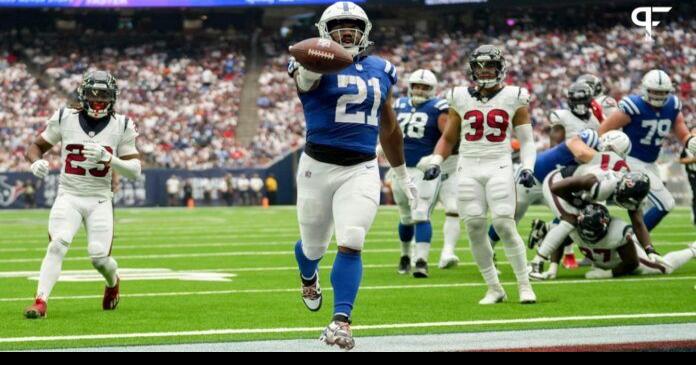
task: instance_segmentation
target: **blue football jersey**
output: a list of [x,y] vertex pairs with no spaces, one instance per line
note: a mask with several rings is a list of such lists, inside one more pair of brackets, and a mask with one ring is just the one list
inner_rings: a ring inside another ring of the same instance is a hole
[[[538,155],[536,162],[534,175],[539,182],[543,182],[548,175],[559,168],[578,166],[580,164],[576,161],[575,157],[568,147],[568,140]],[[584,130],[579,136],[588,146],[594,149],[597,149],[599,145],[599,135],[594,131]]]
[[404,136],[404,146],[405,158],[407,167],[415,167],[422,158],[432,154],[441,136],[438,124],[438,118],[443,113],[448,113],[449,107],[447,100],[436,98],[430,100],[416,107],[414,106],[409,98],[405,97],[397,100],[394,104],[394,108],[396,115]]
[[622,99],[619,103],[619,108],[630,117],[631,121],[623,130],[629,137],[632,143],[632,149],[628,155],[646,163],[653,163],[658,159],[661,151],[664,139],[671,133],[676,119],[681,111],[681,104],[677,97],[673,95],[670,96],[666,104],[661,108],[655,108],[648,104],[641,96],[635,95],[630,95]]
[[397,82],[397,73],[395,67],[386,60],[373,56],[367,56],[359,59],[353,64],[339,73],[322,76],[319,85],[316,89],[306,93],[300,93],[300,98],[303,105],[307,131],[306,142],[364,154],[375,154],[379,131],[379,124],[383,107],[392,88]]

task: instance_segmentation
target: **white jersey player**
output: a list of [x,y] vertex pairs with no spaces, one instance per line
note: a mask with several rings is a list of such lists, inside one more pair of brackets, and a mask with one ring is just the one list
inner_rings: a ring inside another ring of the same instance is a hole
[[52,116],[40,136],[30,148],[27,157],[33,164],[31,168],[35,176],[42,179],[49,173],[49,164],[41,157],[55,145],[61,144],[61,157],[64,164],[61,174],[58,194],[51,211],[49,221],[49,248],[41,267],[36,302],[25,310],[25,317],[32,318],[45,318],[48,298],[60,275],[63,259],[83,222],[87,231],[88,251],[93,265],[106,279],[106,288],[103,303],[103,310],[114,310],[119,302],[119,280],[116,261],[111,257],[113,236],[112,177],[113,171],[127,178],[135,179],[141,174],[141,165],[135,143],[137,135],[133,122],[126,117],[115,114],[114,109],[118,93],[116,81],[108,72],[95,71],[85,74],[79,93],[83,105],[80,110],[68,108],[61,109]]
[[568,109],[564,109],[554,110],[549,117],[552,125],[551,140],[552,147],[579,135],[586,130],[598,131],[600,126],[600,122],[592,112],[591,106],[592,100],[592,91],[588,85],[584,83],[575,83],[567,90],[568,98]]
[[696,243],[692,243],[688,249],[669,253],[663,257],[651,255],[640,245],[631,225],[619,219],[611,217],[609,211],[605,206],[598,204],[590,204],[581,211],[578,217],[578,226],[571,236],[585,256],[592,262],[593,269],[586,274],[587,279],[605,279],[630,275],[669,275],[696,257]]
[[524,243],[517,230],[515,219],[516,193],[515,177],[512,160],[511,137],[514,128],[521,145],[521,156],[522,168],[519,179],[521,184],[531,188],[535,182],[533,174],[536,157],[536,150],[528,107],[530,97],[526,89],[504,85],[506,66],[502,50],[489,44],[476,49],[469,59],[469,76],[478,87],[469,89],[456,87],[449,93],[450,115],[447,127],[429,162],[430,166],[426,174],[437,174],[444,159],[450,156],[452,148],[461,140],[458,174],[458,194],[460,215],[466,224],[474,257],[489,288],[488,292],[480,304],[486,305],[502,302],[507,296],[500,283],[493,259],[493,250],[487,235],[488,227],[487,219],[488,211],[492,212],[494,226],[505,245],[505,250],[519,283],[520,303],[536,303],[536,296],[529,282],[526,265],[526,251]]

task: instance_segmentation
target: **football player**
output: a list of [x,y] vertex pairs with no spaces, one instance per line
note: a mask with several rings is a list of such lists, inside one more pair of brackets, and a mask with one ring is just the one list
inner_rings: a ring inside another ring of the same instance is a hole
[[692,243],[687,249],[666,254],[661,260],[654,260],[638,242],[632,226],[620,219],[612,218],[607,208],[599,204],[589,204],[579,213],[577,230],[571,233],[574,242],[578,243],[583,254],[593,262],[593,268],[586,275],[586,279],[606,279],[630,275],[669,275],[696,257],[696,243]]
[[675,201],[672,195],[667,189],[659,175],[655,164],[662,150],[663,142],[672,132],[692,153],[696,153],[696,135],[691,134],[685,122],[681,109],[681,103],[676,96],[672,94],[673,86],[669,76],[663,70],[652,70],[645,75],[642,81],[642,95],[631,95],[623,98],[619,103],[619,109],[606,119],[600,128],[600,135],[613,130],[623,130],[631,140],[633,147],[627,160],[633,171],[643,172],[649,176],[651,184],[651,190],[648,197],[651,208],[647,210],[644,219],[648,228],[651,232],[669,213],[675,206]]
[[[524,217],[531,205],[544,203],[544,199],[542,187],[542,183],[550,173],[559,168],[578,166],[578,165],[591,162],[596,154],[599,147],[599,137],[598,133],[592,130],[585,130],[581,134],[571,138],[555,147],[538,155],[534,169],[535,184],[530,189],[523,186],[517,186],[517,202],[515,214],[515,219],[518,224]],[[489,229],[489,237],[494,247],[496,246],[500,239],[492,225]],[[535,246],[530,241],[530,247]]]
[[56,112],[48,121],[45,129],[28,150],[27,159],[32,163],[31,170],[36,177],[43,179],[49,174],[49,163],[41,157],[55,145],[62,144],[61,155],[64,165],[60,178],[59,191],[51,211],[49,221],[49,247],[41,267],[35,304],[27,308],[24,313],[27,318],[33,319],[46,317],[47,302],[61,272],[63,259],[83,221],[87,232],[88,250],[94,268],[103,275],[106,281],[106,287],[102,305],[104,310],[115,310],[119,302],[119,280],[117,263],[111,256],[114,229],[112,179],[114,171],[129,179],[137,179],[141,173],[141,164],[135,143],[137,135],[133,121],[122,115],[116,114],[114,107],[117,101],[118,91],[116,79],[106,71],[93,71],[85,74],[79,90],[81,109],[63,108]]
[[605,94],[606,90],[600,78],[592,74],[584,74],[579,77],[576,82],[586,83],[593,91],[592,112],[601,124],[604,120],[604,119],[618,109],[617,101],[612,97]]
[[516,183],[512,160],[511,136],[514,129],[521,144],[521,157],[522,169],[517,181],[529,189],[535,184],[534,173],[536,150],[528,106],[531,97],[525,88],[505,85],[506,61],[500,48],[490,45],[484,45],[477,48],[469,58],[468,75],[476,86],[471,88],[457,87],[448,93],[450,108],[448,124],[432,156],[428,157],[430,167],[425,174],[425,180],[437,178],[441,170],[440,163],[450,156],[453,148],[461,139],[458,173],[458,194],[460,215],[464,221],[468,231],[472,252],[489,290],[479,304],[488,305],[503,302],[507,296],[500,282],[493,258],[493,251],[488,236],[488,211],[492,211],[493,225],[504,243],[505,250],[519,284],[519,301],[524,304],[536,303],[536,296],[528,278],[526,264],[526,250],[515,221]]
[[362,252],[367,234],[377,213],[380,199],[381,181],[375,153],[378,139],[400,185],[412,205],[418,195],[414,180],[409,174],[404,160],[403,137],[393,109],[392,88],[397,82],[396,68],[386,60],[366,54],[372,24],[363,9],[351,2],[338,2],[327,8],[317,24],[320,36],[338,43],[354,56],[354,63],[336,74],[320,74],[309,71],[291,58],[288,72],[294,78],[303,107],[307,126],[307,143],[298,167],[297,186],[297,209],[301,238],[297,243],[295,251],[302,282],[302,298],[309,311],[317,311],[321,308],[322,300],[318,269],[320,261],[327,251],[335,228],[338,250],[331,275],[334,295],[334,318],[320,337],[322,342],[348,350],[356,345],[351,330],[351,316],[362,278]]
[[[452,194],[445,195],[441,193],[441,179],[423,181],[423,172],[416,167],[422,158],[431,154],[435,147],[447,122],[449,106],[446,100],[435,97],[437,77],[430,70],[418,70],[413,72],[408,80],[408,96],[395,100],[394,109],[404,137],[404,145],[406,164],[410,174],[417,180],[419,195],[413,207],[409,206],[409,201],[403,187],[397,182],[394,186],[394,198],[399,208],[400,220],[398,231],[402,246],[402,254],[398,270],[399,274],[408,274],[411,269],[411,244],[414,237],[416,242],[413,275],[417,278],[428,278],[428,260],[432,237],[431,212],[440,197],[445,205],[447,217],[445,224],[445,247],[454,247],[459,236],[446,233],[456,230],[451,227],[453,219],[457,229],[459,226],[456,199]],[[453,249],[449,256],[455,256]]]
[[575,83],[567,90],[568,98],[567,103],[569,109],[564,109],[554,110],[550,116],[552,127],[550,139],[552,147],[578,135],[585,130],[590,130],[597,131],[600,125],[599,121],[594,115],[591,110],[592,96],[592,90],[586,83]]

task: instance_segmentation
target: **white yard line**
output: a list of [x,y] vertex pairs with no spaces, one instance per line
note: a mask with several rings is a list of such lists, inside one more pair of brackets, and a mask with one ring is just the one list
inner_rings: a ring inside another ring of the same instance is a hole
[[[462,321],[440,322],[412,323],[387,324],[352,326],[353,331],[399,329],[440,328],[522,324],[533,324],[567,322],[599,321],[614,320],[648,319],[669,318],[696,318],[696,312],[685,312],[681,313],[661,313],[623,314],[596,316],[542,317],[536,318],[498,320]],[[237,335],[301,333],[308,332],[318,332],[324,329],[317,327],[292,327],[286,328],[240,329],[220,329],[193,331],[158,332],[140,333],[102,334],[81,335],[20,337],[0,338],[0,343],[54,342],[59,341],[130,339],[139,338],[162,338]]]
[[[121,298],[179,297],[188,296],[224,295],[247,294],[299,293],[299,288],[279,288],[277,289],[248,289],[205,291],[175,292],[149,293],[122,293]],[[606,280],[564,280],[541,282],[536,282],[532,284],[536,286],[581,285],[609,284],[619,282],[626,283],[630,282],[635,283],[649,282],[686,281],[696,281],[696,276],[674,277],[656,276],[658,277],[640,278],[608,279]],[[424,289],[467,288],[486,287],[486,283],[457,283],[453,284],[406,285],[365,286],[360,288],[361,291],[417,290]],[[72,300],[101,299],[103,295],[83,295],[79,296],[57,296],[49,298],[51,301],[64,300]],[[26,302],[34,299],[29,297],[22,298],[0,298],[0,303],[5,302]],[[513,282],[504,282],[504,286],[516,287],[517,283]],[[324,287],[323,291],[332,291],[332,287]]]

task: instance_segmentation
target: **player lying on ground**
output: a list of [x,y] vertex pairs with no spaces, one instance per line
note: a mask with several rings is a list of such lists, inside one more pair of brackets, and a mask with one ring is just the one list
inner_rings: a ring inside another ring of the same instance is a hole
[[115,113],[114,107],[117,100],[118,90],[115,78],[103,70],[85,73],[79,92],[82,105],[80,110],[69,108],[61,109],[49,120],[45,129],[28,150],[27,158],[32,164],[32,173],[41,180],[49,174],[49,164],[41,157],[55,145],[62,144],[61,155],[64,166],[61,173],[58,194],[51,211],[49,221],[49,247],[41,267],[35,304],[27,308],[24,313],[27,318],[41,318],[46,316],[47,301],[61,273],[63,260],[83,221],[87,232],[88,250],[93,265],[106,279],[106,287],[103,302],[103,310],[115,310],[119,302],[119,282],[117,262],[111,257],[114,229],[112,179],[113,170],[130,179],[137,179],[141,173],[141,164],[135,143],[137,135],[133,122],[126,117]]
[[[414,262],[413,276],[417,278],[427,278],[429,274],[428,269],[428,260],[432,237],[432,227],[430,219],[434,206],[440,201],[445,207],[446,219],[444,227],[445,245],[439,267],[454,267],[460,261],[454,254],[454,248],[459,237],[460,230],[456,198],[456,189],[453,176],[456,169],[456,156],[451,157],[445,164],[449,167],[448,171],[439,178],[428,181],[423,180],[423,172],[417,168],[419,160],[432,153],[447,123],[449,106],[447,100],[436,97],[437,78],[430,70],[416,70],[410,76],[408,82],[408,96],[396,100],[394,107],[404,138],[404,147],[406,163],[409,172],[417,181],[419,195],[413,207],[410,206],[405,189],[394,177],[394,170],[389,171],[389,180],[395,180],[393,187],[394,199],[399,209],[400,219],[398,229],[402,250],[398,270],[399,274],[408,274],[411,270]],[[411,258],[412,244],[415,237],[415,257]]]
[[649,176],[651,183],[651,190],[648,198],[651,208],[647,210],[644,220],[649,230],[654,230],[676,205],[674,198],[665,186],[659,174],[655,163],[660,155],[664,141],[672,132],[692,153],[696,153],[696,137],[690,133],[681,110],[681,103],[676,96],[672,95],[673,85],[668,75],[663,70],[652,70],[645,75],[642,81],[642,94],[624,97],[619,103],[619,110],[609,116],[600,128],[600,136],[612,130],[623,130],[631,140],[633,147],[627,160],[633,171],[643,172]]
[[333,319],[321,336],[321,342],[349,350],[356,345],[351,330],[351,317],[362,278],[362,252],[367,234],[374,220],[379,206],[381,186],[380,174],[375,152],[378,138],[389,162],[393,166],[398,183],[403,186],[408,200],[412,202],[418,194],[414,181],[409,175],[404,160],[403,137],[394,113],[391,89],[397,82],[396,68],[384,59],[366,54],[372,25],[363,9],[351,2],[339,2],[327,8],[317,25],[322,38],[337,42],[354,57],[354,63],[335,74],[320,74],[310,71],[294,60],[290,61],[289,71],[296,83],[299,96],[303,105],[307,126],[307,143],[298,168],[297,185],[298,200],[297,209],[301,238],[297,243],[295,251],[302,282],[302,298],[309,311],[320,311],[323,299],[319,281],[319,263],[327,251],[335,228],[338,250],[331,275],[334,298]]
[[519,87],[505,85],[506,63],[501,49],[491,45],[478,47],[469,58],[468,75],[476,87],[469,88],[457,87],[448,93],[450,108],[449,119],[444,133],[433,154],[421,165],[430,166],[425,173],[425,180],[437,178],[441,171],[440,165],[451,153],[456,144],[461,140],[458,173],[458,195],[460,215],[466,224],[473,255],[489,288],[485,297],[480,302],[483,306],[503,302],[507,295],[500,282],[493,258],[493,250],[487,234],[488,224],[488,211],[492,211],[493,225],[502,238],[508,259],[518,280],[520,301],[524,304],[537,302],[527,274],[525,245],[517,230],[515,219],[516,196],[515,189],[516,183],[512,161],[511,138],[513,126],[521,143],[522,170],[517,181],[529,189],[535,184],[533,175],[536,157],[536,150],[528,107],[530,97],[527,90]]
[[[628,166],[620,156],[613,152],[604,152],[597,155],[591,163],[570,169],[558,170],[549,176],[544,183],[544,195],[555,217],[561,222],[549,232],[544,239],[532,264],[531,278],[538,280],[549,279],[543,276],[543,264],[563,243],[577,225],[577,218],[581,209],[587,204],[603,202],[613,197],[617,205],[627,209],[640,243],[652,254],[657,254],[652,246],[649,234],[642,219],[641,205],[649,191],[649,178],[643,173],[626,173]],[[604,136],[605,149],[609,146],[626,146],[625,137],[620,131]],[[624,154],[629,148],[609,147]],[[553,266],[547,274],[556,275],[557,266]]]
[[593,268],[586,275],[586,279],[606,279],[630,275],[668,275],[677,270],[696,257],[696,242],[691,244],[687,249],[669,253],[663,257],[657,257],[647,252],[643,246],[639,243],[632,226],[620,219],[612,218],[607,208],[603,205],[594,203],[586,206],[579,214],[577,230],[571,233],[574,242],[578,244],[582,253],[591,261]]

